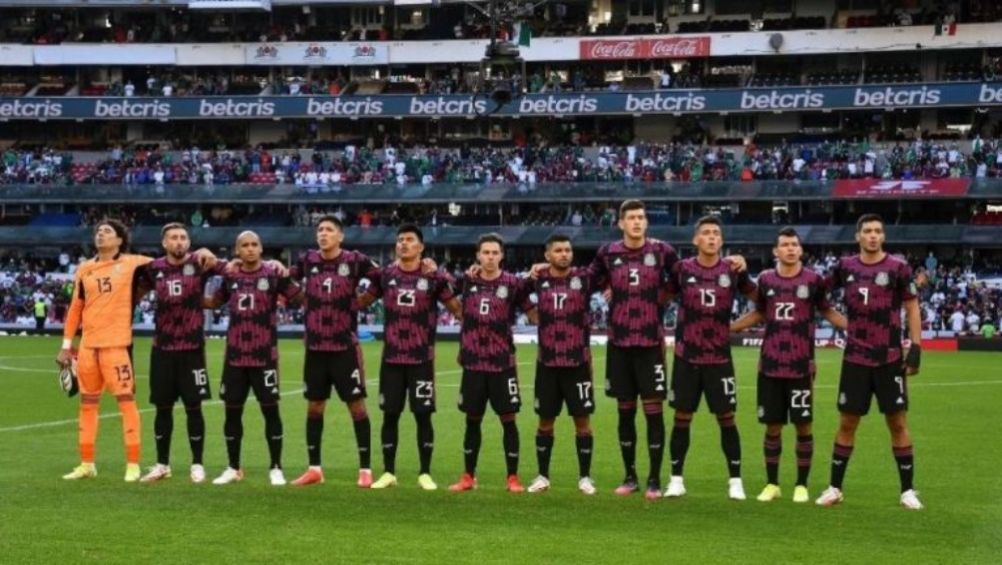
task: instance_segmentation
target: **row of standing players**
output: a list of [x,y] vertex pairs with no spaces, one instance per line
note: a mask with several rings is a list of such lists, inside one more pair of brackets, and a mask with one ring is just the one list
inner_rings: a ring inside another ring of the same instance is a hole
[[[516,415],[522,404],[511,328],[520,309],[540,328],[534,391],[539,424],[536,437],[539,472],[528,492],[547,491],[555,420],[565,403],[574,421],[581,493],[596,493],[590,474],[593,441],[589,418],[594,409],[588,297],[605,289],[611,296],[605,391],[619,406],[618,434],[626,476],[615,494],[628,495],[642,490],[636,467],[636,412],[642,406],[646,421],[650,466],[644,494],[648,499],[685,496],[683,476],[692,419],[703,397],[717,419],[729,476],[728,497],[743,501],[740,440],[735,420],[737,401],[729,333],[765,323],[758,380],[758,419],[766,425],[764,449],[768,481],[758,500],[780,499],[778,472],[784,423],[796,426],[797,477],[793,501],[808,502],[807,482],[813,451],[814,320],[817,313],[849,332],[837,399],[841,420],[834,447],[830,485],[815,502],[829,507],[842,501],[842,483],[859,422],[875,396],[888,425],[901,482],[901,504],[914,510],[922,507],[912,486],[914,460],[905,417],[908,405],[906,377],[917,372],[920,356],[916,287],[908,265],[884,252],[883,222],[876,216],[863,216],[857,226],[860,254],[842,259],[827,279],[802,266],[800,237],[789,227],[778,234],[774,251],[778,265],[752,282],[741,257],[721,257],[723,238],[720,222],[711,216],[697,221],[693,241],[698,255],[682,261],[669,244],[646,237],[647,221],[642,202],[626,201],[619,210],[623,240],[603,246],[589,267],[574,267],[570,239],[555,235],[546,244],[546,262],[534,266],[528,279],[503,271],[504,241],[490,233],[477,241],[477,264],[458,283],[423,257],[423,235],[414,225],[398,229],[395,263],[382,269],[362,253],[342,249],[343,230],[336,218],[323,218],[317,228],[317,246],[289,268],[261,260],[262,244],[254,232],[242,232],[236,243],[237,260],[228,266],[206,259],[207,252],[189,253],[190,242],[183,225],[166,225],[163,240],[166,256],[135,268],[138,287],[157,291],[156,332],[151,357],[150,396],[156,412],[157,463],[141,480],[152,481],[170,477],[169,456],[174,404],[179,398],[186,407],[193,458],[192,479],[201,483],[204,424],[199,406],[208,395],[201,308],[228,305],[230,318],[220,396],[225,404],[224,430],[229,466],[213,483],[224,484],[243,480],[240,454],[244,405],[252,389],[264,416],[273,485],[286,484],[281,464],[283,428],[280,416],[276,308],[280,296],[305,305],[304,394],[308,402],[306,429],[309,468],[293,485],[322,483],[321,450],[325,405],[335,390],[352,415],[359,456],[359,487],[395,487],[399,420],[407,403],[416,419],[421,488],[437,489],[430,473],[434,436],[431,417],[436,408],[434,349],[438,302],[461,320],[459,363],[463,371],[458,406],[466,416],[465,471],[450,491],[474,490],[483,419],[489,403],[502,424],[508,491],[521,492]],[[356,311],[382,298],[386,314],[379,401],[384,417],[381,436],[385,473],[373,482],[364,370],[355,330]],[[670,383],[664,353],[663,306],[672,298],[680,302]],[[670,441],[671,479],[662,492],[661,471],[666,439],[663,409],[665,399],[675,411]],[[731,313],[738,291],[756,302],[755,310],[732,324]],[[829,293],[836,287],[844,288],[849,321],[828,304]],[[912,344],[906,353],[902,347],[901,309],[905,307]],[[224,282],[211,298],[202,297],[207,279],[220,274]],[[93,468],[93,438],[81,438],[81,458]],[[66,478],[89,476],[80,466]],[[369,279],[369,288],[358,294],[360,280]]]

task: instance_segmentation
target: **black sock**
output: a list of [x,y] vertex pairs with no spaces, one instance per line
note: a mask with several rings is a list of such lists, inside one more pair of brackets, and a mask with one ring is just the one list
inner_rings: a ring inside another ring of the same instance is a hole
[[650,468],[648,480],[649,485],[654,484],[660,486],[661,482],[661,472],[664,452],[665,434],[665,427],[661,403],[651,404],[645,404],[645,414],[647,425],[647,434],[650,463]]
[[[518,431],[516,422],[513,414],[502,416],[503,432],[503,445],[505,453],[506,466],[508,475],[516,475],[518,471],[520,445]],[[510,416],[510,420],[506,421],[504,420]]]
[[472,476],[475,476],[478,459],[481,446],[481,417],[474,417],[468,416],[464,440],[464,452],[465,472]]
[[545,431],[537,429],[536,442],[538,467],[539,475],[543,476],[548,478],[552,451],[554,440],[553,429]]
[[367,413],[363,413],[358,417],[353,416],[353,424],[359,457],[359,465],[360,469],[367,469],[371,468],[371,427],[370,420]]
[[421,474],[430,474],[430,467],[434,446],[434,431],[430,413],[415,414],[417,426],[417,439]]
[[770,436],[767,431],[764,440],[764,452],[768,484],[778,485],[778,478],[780,458],[782,450],[782,435]]
[[907,447],[893,448],[893,453],[898,469],[901,487],[901,493],[913,489],[914,459],[913,450],[913,446],[905,446]]
[[835,443],[833,451],[831,470],[831,486],[841,490],[849,460],[853,451],[853,446],[846,446]]
[[806,486],[811,468],[813,453],[813,436],[809,434],[802,436],[798,435],[796,448],[797,466],[797,485]]
[[321,465],[322,441],[324,426],[324,413],[314,413],[308,411],[306,422],[306,440],[308,450],[309,466],[319,467]]
[[579,477],[585,477],[590,476],[591,463],[594,443],[592,434],[589,432],[585,435],[576,435],[576,447],[579,465]]
[[278,404],[271,404],[269,405],[261,405],[261,411],[265,421],[265,433],[270,456],[270,469],[282,469],[281,461],[283,445],[283,426],[280,415]]
[[381,431],[381,435],[382,449],[384,461],[384,468],[387,473],[395,474],[395,460],[399,435],[399,425],[400,413],[392,413],[386,412],[384,415]]
[[721,433],[721,447],[726,459],[730,478],[739,478],[741,475],[741,447],[739,434],[733,414],[718,419]]
[[636,481],[637,476],[636,469],[636,448],[637,436],[635,419],[636,413],[636,402],[619,402],[619,417],[618,432],[622,458],[625,470],[626,479]]
[[226,443],[229,467],[233,469],[240,469],[240,463],[241,445],[243,433],[242,415],[244,409],[244,405],[229,405],[225,406],[224,436]]
[[164,465],[169,465],[170,457],[170,451],[173,428],[173,406],[157,406],[154,424],[154,429],[157,457],[157,463]]
[[192,454],[192,465],[201,465],[203,461],[205,430],[205,419],[200,405],[186,406],[187,422],[187,429],[190,447]]
[[670,441],[671,471],[671,476],[682,476],[690,441],[690,430],[691,420],[675,417]]

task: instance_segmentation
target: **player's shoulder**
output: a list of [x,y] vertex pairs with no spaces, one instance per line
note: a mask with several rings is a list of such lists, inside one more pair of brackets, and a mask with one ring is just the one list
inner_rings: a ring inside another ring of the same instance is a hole
[[147,265],[155,260],[153,257],[136,254],[123,254],[119,256],[119,260],[132,267],[138,267]]
[[[770,284],[774,281],[777,276],[776,269],[765,269],[759,273],[757,280],[759,285]],[[803,271],[806,272],[807,268]]]
[[651,249],[660,254],[677,254],[675,249],[669,242],[654,238],[647,238],[646,243],[649,247]]
[[888,254],[887,259],[888,263],[891,267],[900,271],[910,271],[911,267],[907,260],[903,257],[898,255],[894,255]]

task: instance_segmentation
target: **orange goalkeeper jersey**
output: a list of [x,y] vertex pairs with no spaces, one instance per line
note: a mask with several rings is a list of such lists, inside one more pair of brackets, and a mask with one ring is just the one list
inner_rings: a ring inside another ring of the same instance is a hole
[[132,344],[132,326],[134,306],[134,286],[136,270],[153,260],[147,256],[120,254],[111,260],[101,261],[92,258],[80,265],[75,276],[73,296],[64,327],[64,338],[73,339],[78,329],[82,330],[81,347],[94,348],[123,347]]

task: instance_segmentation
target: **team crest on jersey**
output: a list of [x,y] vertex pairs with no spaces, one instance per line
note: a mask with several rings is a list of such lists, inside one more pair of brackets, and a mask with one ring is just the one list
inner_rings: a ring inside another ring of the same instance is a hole
[[428,280],[424,278],[419,278],[416,285],[417,290],[422,291],[426,291],[429,289],[429,285]]
[[720,275],[718,279],[718,285],[723,288],[729,288],[731,285],[731,279],[730,275],[725,273]]
[[644,257],[644,266],[656,266],[656,259],[653,253],[647,253]]
[[889,283],[889,277],[887,272],[881,272],[876,275],[875,279],[875,283],[879,286],[887,286]]
[[496,294],[498,298],[503,299],[507,298],[509,294],[508,287],[504,285],[498,287]]
[[573,277],[570,282],[570,288],[575,291],[583,289],[582,288],[582,283],[579,277]]
[[346,277],[350,274],[350,268],[348,264],[343,263],[339,265],[337,272],[339,276]]
[[809,288],[805,285],[800,285],[797,287],[796,296],[800,299],[805,299],[809,298]]
[[186,276],[191,276],[195,274],[195,270],[194,265],[190,264],[186,264],[183,268],[183,275]]
[[260,278],[262,279],[258,279],[257,288],[261,291],[268,291],[270,287],[269,281],[265,278]]

